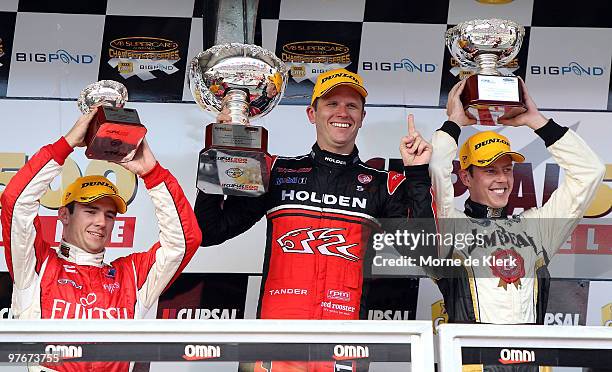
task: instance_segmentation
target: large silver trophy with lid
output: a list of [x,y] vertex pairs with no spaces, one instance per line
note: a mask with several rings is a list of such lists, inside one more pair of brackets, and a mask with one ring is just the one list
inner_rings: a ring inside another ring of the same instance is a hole
[[96,106],[101,105],[89,124],[85,139],[87,147],[85,153],[88,158],[118,162],[126,162],[132,160],[147,131],[141,123],[136,109],[123,108],[129,96],[126,87],[121,83],[111,80],[101,80],[87,86],[81,93],[77,101],[77,105],[82,114],[87,114]]
[[485,20],[479,19],[460,23],[446,32],[446,44],[451,54],[463,68],[471,70],[476,73],[468,77],[461,97],[462,102],[467,113],[477,119],[479,125],[495,125],[499,117],[510,118],[526,111],[522,90],[517,77],[503,75],[497,70],[516,57],[520,49],[525,32],[524,27],[510,20],[492,19]]
[[214,113],[227,112],[231,117],[231,123],[213,123],[206,126],[204,150],[200,151],[197,178],[197,189],[210,194],[257,196],[267,192],[270,172],[270,156],[267,151],[268,145],[268,131],[263,127],[250,125],[250,121],[268,114],[279,102],[287,84],[287,70],[283,62],[271,52],[255,45],[232,43],[214,46],[200,53],[190,62],[189,81],[191,91],[196,102],[201,108]]

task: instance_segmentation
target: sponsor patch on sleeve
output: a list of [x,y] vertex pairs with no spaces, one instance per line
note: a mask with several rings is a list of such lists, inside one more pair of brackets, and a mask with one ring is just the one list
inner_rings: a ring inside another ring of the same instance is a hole
[[405,180],[405,176],[400,173],[394,171],[390,171],[388,175],[387,186],[388,191],[390,195],[394,194],[395,191],[401,183]]

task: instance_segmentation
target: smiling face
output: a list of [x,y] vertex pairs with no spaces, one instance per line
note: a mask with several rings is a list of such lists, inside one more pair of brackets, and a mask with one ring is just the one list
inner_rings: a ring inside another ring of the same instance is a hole
[[67,207],[61,207],[58,214],[63,226],[63,238],[66,242],[74,245],[90,253],[98,253],[104,250],[111,236],[117,212],[117,207],[113,200],[107,196],[103,198],[88,204],[75,202],[73,213],[70,213]]
[[268,98],[272,98],[276,96],[278,93],[278,91],[275,84],[273,82],[269,81],[266,86],[265,91],[266,95]]
[[471,166],[472,172],[465,169],[459,170],[459,176],[464,185],[468,188],[471,200],[486,206],[494,208],[501,208],[507,206],[510,193],[513,187],[513,166],[512,159],[509,155],[505,155],[486,167]]
[[365,114],[362,96],[354,89],[346,85],[340,85],[333,89],[325,95],[317,99],[316,104],[316,108],[310,105],[307,109],[307,114],[310,122],[316,126],[317,138],[317,143],[321,149],[339,154],[347,154],[351,153],[354,147],[357,134],[362,124]]

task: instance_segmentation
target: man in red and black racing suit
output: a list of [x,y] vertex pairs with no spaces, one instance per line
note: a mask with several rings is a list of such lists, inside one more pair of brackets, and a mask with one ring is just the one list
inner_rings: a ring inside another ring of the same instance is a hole
[[[145,140],[133,160],[121,165],[141,177],[154,205],[160,229],[160,241],[145,252],[131,254],[115,260],[109,264],[103,262],[105,246],[110,239],[116,214],[126,212],[127,206],[114,184],[102,176],[87,176],[79,178],[65,190],[58,216],[64,227],[60,247],[56,248],[43,239],[38,211],[41,198],[55,177],[60,174],[64,162],[76,146],[82,146],[85,133],[95,110],[91,114],[82,116],[68,134],[55,142],[41,148],[14,176],[5,188],[1,198],[2,207],[1,222],[7,265],[13,280],[12,311],[16,319],[121,319],[142,317],[155,304],[162,291],[170,285],[189,262],[201,242],[201,234],[193,211],[175,177],[157,162]],[[68,362],[50,366],[30,366],[30,371],[126,371],[130,369],[129,362]]]
[[[365,271],[369,269],[374,251],[366,249],[369,237],[379,227],[378,218],[434,217],[427,164],[430,154],[429,146],[416,132],[409,141],[414,153],[404,170],[404,175],[372,168],[361,161],[354,141],[365,113],[363,107],[366,93],[360,76],[343,69],[321,73],[314,88],[312,105],[308,107],[307,114],[317,130],[317,141],[309,154],[295,157],[276,157],[273,161],[268,192],[259,197],[227,197],[224,201],[222,196],[198,193],[195,210],[203,235],[203,246],[219,244],[246,231],[265,215],[267,219],[267,236],[258,317],[265,319],[359,319],[361,299],[366,292],[361,290]],[[329,362],[274,362],[258,362],[255,371],[339,371],[354,370],[349,361],[347,367]],[[226,115],[220,114],[218,121],[230,120]]]

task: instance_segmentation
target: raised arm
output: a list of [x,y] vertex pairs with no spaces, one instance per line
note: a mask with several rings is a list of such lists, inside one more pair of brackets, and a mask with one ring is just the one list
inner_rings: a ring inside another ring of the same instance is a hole
[[[225,198],[221,195],[208,194],[198,191],[194,210],[201,230],[203,234],[202,246],[210,246],[220,244],[246,231],[259,221],[266,211],[266,203],[267,193],[258,197],[234,196],[229,196]],[[231,123],[232,119],[227,108],[223,110],[216,118],[217,123]]]
[[428,169],[432,153],[432,145],[424,139],[416,129],[413,114],[408,114],[408,135],[401,138],[399,148],[404,167],[404,174],[406,178],[404,187],[410,211],[410,217],[417,218],[434,218],[435,210],[434,202],[432,199],[431,180],[428,173]]
[[454,190],[451,177],[453,168],[453,161],[456,157],[461,126],[471,125],[475,123],[475,119],[468,117],[465,113],[460,96],[466,81],[461,81],[454,86],[449,93],[447,105],[447,111],[448,119],[441,128],[434,132],[432,140],[433,153],[429,168],[434,192],[438,218],[451,218],[456,216],[456,210],[454,206]]
[[194,212],[175,177],[157,162],[145,138],[139,148],[134,159],[130,162],[120,164],[141,177],[154,206],[159,228],[159,242],[153,245],[149,251],[128,256],[126,260],[133,263],[136,274],[139,303],[145,308],[137,309],[137,316],[139,311],[145,311],[156,301],[159,296],[178,276],[189,262],[199,247],[201,240],[201,233],[198,227]]
[[2,209],[1,213],[2,231],[7,266],[13,280],[13,289],[16,297],[24,300],[14,302],[19,308],[13,310],[14,315],[18,318],[20,313],[29,307],[30,303],[23,302],[33,300],[39,273],[43,263],[49,254],[53,252],[49,244],[43,240],[40,221],[38,214],[40,204],[39,200],[48,189],[49,185],[60,172],[65,159],[73,151],[63,137],[53,144],[45,146],[38,151],[14,176],[4,190],[1,200]]
[[43,240],[40,221],[38,215],[40,200],[55,177],[60,174],[62,165],[75,146],[80,144],[79,137],[83,136],[95,111],[87,115],[81,116],[67,134],[54,143],[42,147],[13,177],[4,189],[0,202],[2,207],[1,214],[2,231],[7,266],[13,281],[14,303],[13,314],[18,318],[22,312],[29,308],[33,299],[40,270],[48,255],[55,252],[48,243]]
[[434,150],[429,168],[432,184],[433,191],[435,196],[436,209],[438,218],[453,218],[456,214],[456,210],[454,204],[454,190],[452,181],[453,161],[456,156],[458,145],[457,143],[460,131],[460,127],[452,121],[446,121],[441,128],[434,132],[432,139],[432,146]]
[[541,128],[535,131],[544,141],[551,155],[564,171],[564,180],[542,207],[529,209],[522,214],[524,218],[531,219],[538,224],[542,242],[550,243],[544,247],[550,257],[556,253],[561,246],[567,239],[581,219],[592,200],[605,172],[605,168],[601,161],[583,139],[570,129],[559,125],[551,119]]
[[[400,139],[400,153],[403,161],[405,178],[395,194],[391,198],[393,202],[389,204],[397,207],[391,209],[395,212],[389,217],[411,217],[402,219],[396,218],[382,227],[393,233],[397,230],[403,230],[418,236],[436,232],[435,218],[436,208],[433,200],[431,180],[428,171],[432,150],[431,144],[424,140],[416,129],[413,114],[408,114],[408,134]],[[395,246],[400,254],[416,259],[416,262],[421,262],[419,258],[436,254],[436,246],[426,243],[422,243],[417,246]],[[393,173],[388,176],[393,179]],[[430,271],[425,266],[423,270]]]
[[527,108],[526,112],[512,119],[500,120],[502,124],[512,126],[527,126],[534,130],[536,134],[540,136],[553,157],[565,173],[563,182],[542,207],[529,209],[522,214],[523,218],[531,219],[537,226],[542,241],[548,243],[544,246],[549,257],[555,254],[561,246],[567,239],[583,215],[592,200],[605,172],[605,168],[601,161],[588,145],[574,132],[568,128],[559,125],[552,120],[545,117],[539,112],[536,105],[529,95],[525,85],[521,79],[521,85]]

